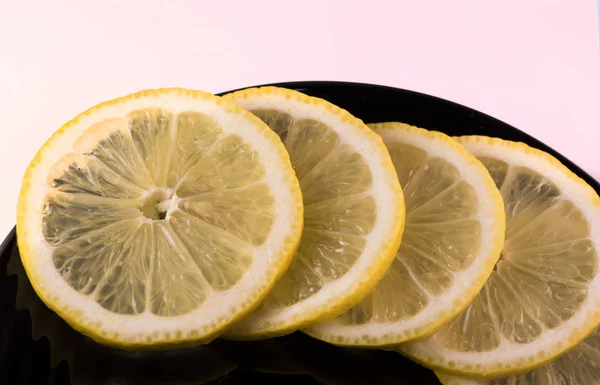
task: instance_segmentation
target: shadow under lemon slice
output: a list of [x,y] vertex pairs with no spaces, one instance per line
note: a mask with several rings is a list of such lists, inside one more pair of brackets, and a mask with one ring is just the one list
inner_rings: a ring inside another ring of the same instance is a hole
[[217,339],[209,345],[225,358],[243,368],[273,374],[281,374],[276,383],[314,383],[309,381],[293,381],[302,375],[309,376],[326,385],[412,385],[418,383],[424,385],[439,385],[434,373],[395,353],[369,349],[342,348],[313,339],[304,334],[297,332],[281,337],[255,341],[237,341]]

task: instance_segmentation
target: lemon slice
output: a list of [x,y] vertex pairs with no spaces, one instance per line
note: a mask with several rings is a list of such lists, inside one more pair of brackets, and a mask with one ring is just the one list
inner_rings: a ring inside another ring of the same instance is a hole
[[272,87],[238,91],[225,97],[260,117],[282,138],[300,182],[305,206],[305,228],[300,246],[292,264],[256,312],[227,332],[227,337],[239,339],[259,338],[286,334],[322,319],[339,315],[357,303],[371,290],[390,264],[399,245],[404,224],[404,203],[401,190],[389,155],[381,139],[359,120],[343,110],[321,99],[310,97],[295,91]]
[[57,131],[38,152],[25,174],[19,199],[17,223],[18,244],[24,266],[35,290],[44,302],[75,328],[100,342],[126,348],[154,347],[205,342],[213,338],[232,322],[249,312],[266,294],[290,262],[301,236],[303,216],[300,188],[286,152],[278,137],[260,120],[236,106],[210,94],[180,89],[162,89],[145,91],[101,104],[83,113]]
[[551,360],[573,347],[589,335],[600,321],[600,276],[598,268],[598,251],[600,247],[600,199],[592,188],[548,154],[519,143],[483,137],[463,137],[458,140],[484,163],[503,195],[507,220],[505,243],[500,259],[482,291],[465,311],[429,338],[400,345],[401,351],[428,366],[448,372],[490,378],[528,370]]
[[591,336],[586,339],[576,347],[550,363],[528,372],[516,375],[494,379],[480,379],[455,376],[440,372],[435,373],[444,385],[596,385],[600,384],[600,330],[597,329]]
[[393,263],[380,283],[362,302],[340,317],[304,330],[312,336],[338,345],[371,346],[391,345],[430,334],[465,308],[477,294],[492,271],[503,245],[505,222],[502,198],[487,170],[475,157],[453,139],[442,133],[426,130],[399,123],[384,123],[370,125],[383,139],[391,155],[400,182],[403,187],[406,205],[406,225],[401,246]]

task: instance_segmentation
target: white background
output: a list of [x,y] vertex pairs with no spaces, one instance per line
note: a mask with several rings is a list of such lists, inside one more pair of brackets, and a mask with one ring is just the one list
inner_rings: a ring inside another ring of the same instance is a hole
[[267,82],[301,80],[341,80],[377,83],[420,91],[461,103],[496,117],[535,136],[576,162],[595,177],[600,178],[600,49],[598,38],[598,13],[596,0],[512,0],[328,1],[324,0],[226,1],[54,1],[23,2],[0,0],[0,110],[1,118],[0,161],[3,182],[0,191],[0,238],[14,226],[16,202],[23,172],[34,155],[50,134],[78,113],[102,101],[147,88],[177,86],[216,92]]

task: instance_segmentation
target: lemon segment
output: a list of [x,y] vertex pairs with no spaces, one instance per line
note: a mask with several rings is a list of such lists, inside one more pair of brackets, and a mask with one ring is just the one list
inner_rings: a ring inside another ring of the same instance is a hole
[[500,258],[482,291],[466,310],[427,339],[411,342],[399,347],[402,352],[427,365],[449,373],[490,378],[526,371],[551,360],[575,346],[592,332],[600,320],[600,276],[598,268],[598,252],[600,244],[600,199],[593,189],[550,155],[522,144],[485,137],[464,137],[457,139],[485,164],[504,197],[506,217],[506,241]]
[[258,309],[247,318],[228,331],[227,337],[235,339],[255,339],[286,334],[320,320],[337,316],[355,304],[370,291],[389,265],[399,245],[404,224],[404,203],[401,189],[395,174],[392,162],[382,140],[360,121],[341,109],[323,100],[310,97],[294,91],[271,87],[235,92],[224,97],[256,115],[278,134],[286,147],[302,189],[305,217],[305,228],[299,248],[290,266]]
[[308,328],[305,332],[324,341],[340,345],[363,346],[383,346],[392,345],[429,334],[459,313],[478,293],[499,257],[504,237],[504,217],[502,197],[484,166],[457,142],[442,133],[425,130],[400,123],[370,124],[373,130],[382,137],[394,164],[398,179],[403,188],[407,213],[403,240],[392,264],[375,288],[362,302],[339,317]]
[[231,323],[253,309],[267,293],[289,264],[299,242],[303,224],[303,210],[300,187],[284,147],[278,137],[260,120],[236,106],[210,94],[180,89],[148,90],[104,103],[85,112],[58,130],[36,155],[25,175],[19,200],[17,224],[18,242],[22,260],[33,287],[44,302],[75,328],[100,342],[127,348],[159,347],[209,342]]

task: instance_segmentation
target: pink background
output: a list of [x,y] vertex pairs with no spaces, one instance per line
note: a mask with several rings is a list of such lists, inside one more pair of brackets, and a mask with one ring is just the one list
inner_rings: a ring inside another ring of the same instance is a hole
[[329,1],[324,0],[182,1],[54,1],[22,2],[0,0],[0,106],[2,130],[0,149],[3,183],[0,192],[0,238],[12,227],[21,177],[31,158],[52,132],[78,113],[99,102],[146,88],[178,86],[217,92],[260,83],[297,80],[342,80],[377,83],[415,90],[456,101],[489,114],[532,134],[568,157],[600,179],[600,51],[597,0],[483,0]]

